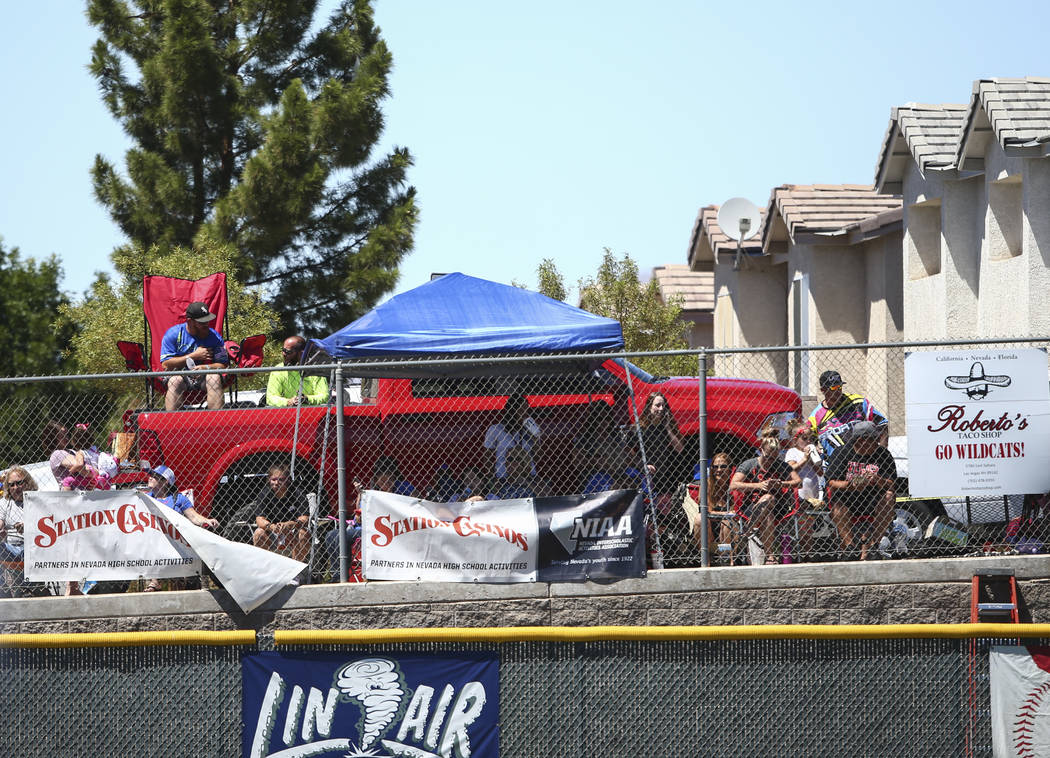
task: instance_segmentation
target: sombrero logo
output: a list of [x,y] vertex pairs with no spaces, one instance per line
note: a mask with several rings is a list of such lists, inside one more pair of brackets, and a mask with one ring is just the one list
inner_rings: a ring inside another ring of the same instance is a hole
[[990,393],[992,387],[1005,388],[1011,384],[1011,377],[1004,375],[985,375],[983,364],[975,361],[971,366],[968,376],[946,376],[944,383],[947,388],[964,392],[970,400],[982,400]]

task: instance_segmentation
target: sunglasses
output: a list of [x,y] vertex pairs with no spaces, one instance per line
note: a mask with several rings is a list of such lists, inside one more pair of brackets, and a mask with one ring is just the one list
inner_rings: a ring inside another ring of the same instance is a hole
[[8,486],[24,486],[26,480],[9,480],[7,483]]
[[301,352],[303,348],[295,348],[289,349],[282,347],[280,351],[284,354],[293,354]]
[[731,467],[727,464],[712,464],[711,467],[713,469],[727,469]]
[[821,391],[835,390],[839,390],[843,387],[840,383],[835,385],[829,385],[821,387]]

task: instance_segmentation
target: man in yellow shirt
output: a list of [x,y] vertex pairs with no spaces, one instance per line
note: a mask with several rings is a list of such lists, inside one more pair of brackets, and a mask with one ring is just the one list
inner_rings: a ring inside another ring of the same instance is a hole
[[[322,376],[307,376],[296,370],[270,372],[267,388],[266,401],[267,406],[281,407],[299,405],[316,405],[328,403],[329,395],[328,381]],[[282,347],[283,366],[297,366],[300,362],[307,342],[302,336],[294,335],[285,340]]]

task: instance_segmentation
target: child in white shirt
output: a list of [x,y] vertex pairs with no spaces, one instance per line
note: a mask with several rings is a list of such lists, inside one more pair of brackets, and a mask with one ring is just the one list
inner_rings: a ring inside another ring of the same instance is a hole
[[791,447],[785,451],[784,459],[799,476],[802,481],[799,491],[799,497],[812,501],[819,500],[820,492],[820,479],[823,474],[823,461],[817,444],[817,437],[806,419],[793,419],[787,426]]

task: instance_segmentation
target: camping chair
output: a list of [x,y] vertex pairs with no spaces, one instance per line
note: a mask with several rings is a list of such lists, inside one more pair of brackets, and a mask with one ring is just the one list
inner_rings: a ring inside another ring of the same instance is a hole
[[[143,280],[144,343],[118,340],[117,347],[124,358],[127,371],[164,371],[160,358],[161,342],[167,329],[185,319],[185,309],[190,302],[203,301],[217,317],[215,324],[222,324],[222,334],[227,331],[226,316],[228,302],[225,272],[219,272],[197,280],[189,280],[156,275],[146,275]],[[240,367],[262,366],[262,351],[267,335],[255,335],[240,342],[227,341],[227,349],[230,354],[231,366]],[[152,406],[154,392],[164,395],[167,386],[161,378],[155,377],[147,381],[147,401]],[[185,405],[197,404],[205,400],[205,392],[186,393]],[[236,375],[226,375],[223,380],[224,388],[236,383]],[[237,347],[232,352],[228,347],[232,345]]]
[[[776,562],[792,563],[794,546],[799,542],[800,528],[809,528],[806,524],[800,527],[800,520],[804,522],[811,520],[805,509],[808,504],[799,498],[797,488],[783,488],[780,496],[790,498],[787,512],[775,518],[773,525],[774,538],[781,542],[773,545],[763,545],[760,539],[751,540],[752,535],[757,538],[761,518],[766,510],[754,504],[749,514],[747,508],[756,498],[752,498],[750,493],[736,490],[731,493],[733,500],[735,517],[739,520],[741,534],[749,539],[747,545],[752,565],[760,565],[766,562],[766,556],[780,556]],[[789,538],[789,542],[784,541],[785,536]]]
[[[746,521],[738,511],[731,510],[726,514],[708,514],[709,527],[714,537],[709,543],[712,565],[715,561],[715,556],[727,559],[730,565],[734,565],[736,557],[743,549],[746,536]],[[696,520],[700,513],[700,483],[695,481],[682,485],[681,506],[689,526],[689,534],[698,553],[701,545],[701,535]],[[727,543],[721,543],[720,538],[723,532],[722,525],[729,527],[725,530],[730,535]],[[728,551],[720,548],[720,544],[728,544]]]

